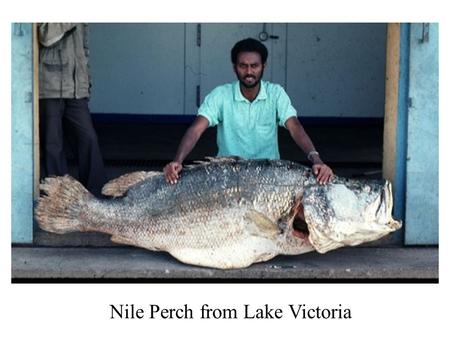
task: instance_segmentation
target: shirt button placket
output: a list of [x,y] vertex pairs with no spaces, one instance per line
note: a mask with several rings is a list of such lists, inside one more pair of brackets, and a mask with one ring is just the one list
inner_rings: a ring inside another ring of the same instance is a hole
[[254,129],[256,125],[256,120],[254,114],[254,109],[252,109],[254,103],[250,102],[248,104],[248,117],[249,121],[248,126],[249,126],[251,130],[255,130]]

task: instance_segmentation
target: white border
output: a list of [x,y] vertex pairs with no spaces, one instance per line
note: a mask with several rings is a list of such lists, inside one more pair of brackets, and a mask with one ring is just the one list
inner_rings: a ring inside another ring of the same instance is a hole
[[[448,180],[447,151],[448,119],[448,43],[448,29],[441,1],[411,2],[380,1],[374,2],[352,1],[311,1],[302,3],[297,1],[244,1],[230,0],[219,3],[214,1],[154,1],[145,3],[140,1],[93,2],[84,0],[71,3],[56,1],[19,1],[12,3],[2,3],[1,38],[1,106],[0,115],[2,155],[1,176],[1,257],[2,331],[13,337],[27,337],[96,336],[119,337],[143,334],[150,336],[165,336],[228,337],[232,336],[271,337],[287,334],[298,336],[338,336],[353,337],[406,336],[411,337],[442,336],[441,332],[446,332],[447,307],[445,301],[448,290],[448,206]],[[81,285],[24,285],[10,284],[10,227],[10,140],[10,36],[11,22],[27,22],[50,21],[122,22],[381,22],[439,22],[440,46],[440,202],[440,285],[392,284],[320,284],[202,285],[169,284]],[[186,304],[195,309],[205,303],[221,307],[240,307],[247,303],[255,306],[267,304],[283,307],[290,303],[329,306],[342,304],[352,309],[353,319],[349,321],[339,320],[330,321],[269,320],[156,320],[132,320],[110,321],[108,304],[133,303],[142,306],[153,303],[168,307]]]

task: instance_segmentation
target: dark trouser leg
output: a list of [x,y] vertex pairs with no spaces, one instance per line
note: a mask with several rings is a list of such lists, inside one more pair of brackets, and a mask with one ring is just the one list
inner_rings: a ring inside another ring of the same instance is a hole
[[103,161],[98,143],[97,136],[93,125],[88,106],[88,99],[66,99],[66,105],[65,118],[69,126],[76,138],[75,142],[77,146],[78,159],[79,165],[79,178],[81,183],[89,190],[97,196],[101,196],[101,189],[106,180],[106,178]]
[[67,164],[64,152],[63,141],[63,126],[62,121],[64,113],[64,100],[56,99],[40,99],[40,111],[41,161],[42,162],[41,169],[41,177],[53,176],[51,175],[60,176],[67,174],[68,172]]

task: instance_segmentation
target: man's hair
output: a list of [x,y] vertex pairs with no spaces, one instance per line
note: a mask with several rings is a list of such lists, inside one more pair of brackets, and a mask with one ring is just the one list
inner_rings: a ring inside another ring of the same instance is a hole
[[231,51],[231,59],[233,64],[237,63],[238,54],[242,52],[257,52],[261,58],[262,64],[265,64],[268,56],[268,51],[264,44],[259,41],[252,38],[247,38],[236,43]]

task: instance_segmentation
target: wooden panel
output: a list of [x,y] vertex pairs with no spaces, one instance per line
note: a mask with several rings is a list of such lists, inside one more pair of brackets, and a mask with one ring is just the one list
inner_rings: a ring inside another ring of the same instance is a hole
[[393,182],[395,188],[396,155],[396,145],[398,106],[399,83],[400,59],[400,24],[388,24],[387,35],[386,68],[386,87],[385,94],[386,96],[385,103],[383,157],[383,177]]
[[39,135],[39,48],[37,32],[37,25],[36,22],[33,26],[33,149],[34,177],[33,192],[34,200],[38,199],[39,193],[40,164]]

